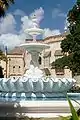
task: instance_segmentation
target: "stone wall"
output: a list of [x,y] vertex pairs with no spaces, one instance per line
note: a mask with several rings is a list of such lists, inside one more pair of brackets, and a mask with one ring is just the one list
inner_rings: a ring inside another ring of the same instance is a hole
[[8,77],[13,76],[20,76],[24,74],[24,63],[23,56],[21,55],[10,55],[6,56],[8,57],[8,65],[7,69],[8,67],[7,74]]

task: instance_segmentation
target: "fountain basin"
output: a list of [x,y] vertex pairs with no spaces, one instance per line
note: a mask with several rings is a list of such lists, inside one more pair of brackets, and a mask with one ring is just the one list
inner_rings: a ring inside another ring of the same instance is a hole
[[[24,77],[22,78],[23,77],[19,78],[15,81],[15,80],[14,78],[14,83],[12,82],[12,78],[6,80],[8,81],[6,83],[2,78],[2,81],[0,83],[1,89],[2,87],[1,91],[3,94],[3,92],[7,93],[5,92],[9,93],[7,92],[12,93],[14,92],[19,93],[23,93],[21,92],[26,93],[30,93],[28,92],[33,93],[34,93],[38,92],[42,94],[49,93],[51,94],[54,93],[52,94],[57,93],[67,93],[68,90],[75,84],[75,80],[73,79],[70,80],[70,82],[67,78],[66,80],[67,81],[63,83],[61,80],[63,80],[59,78],[58,81],[55,81],[55,78],[53,81],[52,77],[49,77],[47,81],[47,78],[43,77],[39,78],[29,78],[25,77],[25,81],[24,82]],[[6,88],[5,86],[5,90],[3,86],[5,83]],[[12,90],[12,89],[14,85],[14,90]]]
[[45,32],[41,29],[36,27],[35,29],[35,27],[33,28],[27,29],[24,31],[31,35],[36,35],[43,34]]
[[50,46],[46,44],[34,42],[30,42],[32,43],[26,43],[19,45],[22,47],[26,49],[27,51],[31,53],[32,52],[36,51],[37,52],[41,52],[42,50],[50,48]]

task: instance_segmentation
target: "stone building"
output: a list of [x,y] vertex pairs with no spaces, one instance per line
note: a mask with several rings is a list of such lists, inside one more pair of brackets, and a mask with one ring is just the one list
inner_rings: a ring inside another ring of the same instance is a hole
[[60,34],[62,35],[51,36],[44,39],[44,43],[48,44],[49,46],[50,44],[50,48],[46,50],[44,50],[42,54],[43,54],[42,57],[43,55],[42,60],[43,58],[43,63],[42,63],[46,69],[47,68],[48,68],[52,76],[53,74],[54,78],[57,77],[61,77],[59,78],[65,77],[69,78],[67,77],[71,78],[72,77],[72,73],[67,67],[66,65],[65,69],[56,69],[51,67],[51,63],[54,62],[55,62],[55,60],[62,57],[63,55],[62,51],[61,53],[61,47],[60,46],[62,39],[63,41],[66,36],[66,34]]
[[[38,62],[39,60],[40,70],[41,68],[46,75],[51,75],[55,77],[67,77],[71,78],[72,77],[72,73],[71,72],[67,67],[63,70],[56,70],[56,69],[51,67],[51,63],[55,61],[57,59],[63,56],[62,52],[61,51],[60,45],[61,41],[67,36],[65,34],[61,34],[61,35],[52,36],[48,37],[43,40],[37,40],[37,42],[40,42],[45,43],[51,46],[50,47],[49,49],[45,49],[41,52],[43,53],[40,53],[39,59]],[[30,53],[29,53],[24,49],[20,47],[15,47],[14,49],[7,54],[8,61],[3,67],[3,63],[2,66],[5,72],[4,74],[5,78],[6,76],[9,77],[18,77],[23,75],[28,68],[29,70],[30,60],[31,62],[31,57]],[[31,40],[26,41],[28,40],[24,41],[27,42],[31,42]]]

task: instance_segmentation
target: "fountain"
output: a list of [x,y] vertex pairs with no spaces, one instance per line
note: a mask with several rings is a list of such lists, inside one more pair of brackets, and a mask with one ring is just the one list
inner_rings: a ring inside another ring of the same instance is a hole
[[[22,47],[26,49],[31,55],[32,61],[31,59],[30,66],[29,70],[26,71],[24,75],[16,79],[12,78],[0,78],[0,101],[5,102],[3,103],[8,102],[10,105],[10,102],[19,103],[20,101],[20,105],[23,105],[23,106],[27,104],[27,108],[29,104],[25,103],[27,101],[28,103],[28,100],[45,100],[49,99],[48,100],[52,99],[52,101],[55,97],[55,100],[62,99],[66,94],[69,89],[74,85],[76,81],[74,79],[68,78],[55,78],[52,76],[45,76],[41,70],[39,69],[39,65],[38,61],[39,55],[44,49],[48,49],[50,46],[46,44],[40,43],[36,41],[36,36],[42,34],[44,32],[43,30],[39,28],[39,23],[37,21],[36,15],[33,15],[31,18],[33,24],[32,28],[24,30],[33,37],[33,41],[30,43],[25,43],[20,45],[20,47]],[[26,101],[22,103],[22,100]],[[36,105],[40,103],[36,103],[35,107]],[[30,104],[32,105],[31,102]],[[48,107],[49,109],[49,106]],[[24,105],[23,104],[24,103]]]
[[[33,83],[33,87],[37,86],[35,87],[37,88],[33,88],[36,90],[32,90],[35,92],[36,95],[38,92],[38,97],[42,97],[42,93],[47,97],[54,96],[53,92],[54,93],[58,92],[60,93],[64,93],[64,94],[74,85],[75,81],[74,79],[70,79],[64,78],[66,79],[57,78],[51,77],[53,76],[46,77],[43,73],[39,68],[38,57],[39,59],[39,54],[45,49],[51,48],[50,47],[50,46],[46,44],[40,43],[36,41],[36,36],[42,34],[43,34],[44,31],[43,30],[39,28],[39,23],[36,21],[38,21],[36,15],[32,15],[34,16],[31,16],[31,19],[33,23],[33,27],[29,29],[26,29],[25,32],[26,32],[33,37],[33,41],[29,43],[26,43],[19,45],[24,48],[31,54],[31,58],[32,58],[29,70],[28,69],[24,75],[26,77],[32,81]],[[35,86],[34,84],[35,81]]]
[[8,98],[13,98],[14,94],[16,96],[16,100],[22,96],[23,96],[23,92],[26,100],[26,98],[31,98],[31,100],[34,95],[36,99],[39,98],[50,98],[56,96],[65,95],[70,88],[74,85],[76,81],[74,79],[66,78],[55,78],[52,76],[45,76],[41,70],[39,69],[39,65],[38,61],[39,55],[44,49],[48,49],[50,46],[46,44],[41,43],[36,41],[36,36],[42,34],[43,34],[44,30],[39,28],[39,23],[37,19],[36,15],[32,15],[31,18],[31,22],[32,20],[33,24],[32,28],[24,30],[26,32],[33,37],[33,41],[29,43],[25,43],[20,45],[20,47],[22,47],[26,49],[31,55],[31,59],[29,71],[28,69],[23,76],[16,79],[12,78],[4,78],[0,79],[0,89],[1,93],[0,96],[6,96]]

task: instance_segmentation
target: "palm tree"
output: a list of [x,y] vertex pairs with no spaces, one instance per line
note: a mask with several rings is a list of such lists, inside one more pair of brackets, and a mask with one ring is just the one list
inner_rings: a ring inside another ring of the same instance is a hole
[[14,3],[14,0],[0,0],[0,17],[4,16],[7,9],[9,8],[10,4]]

